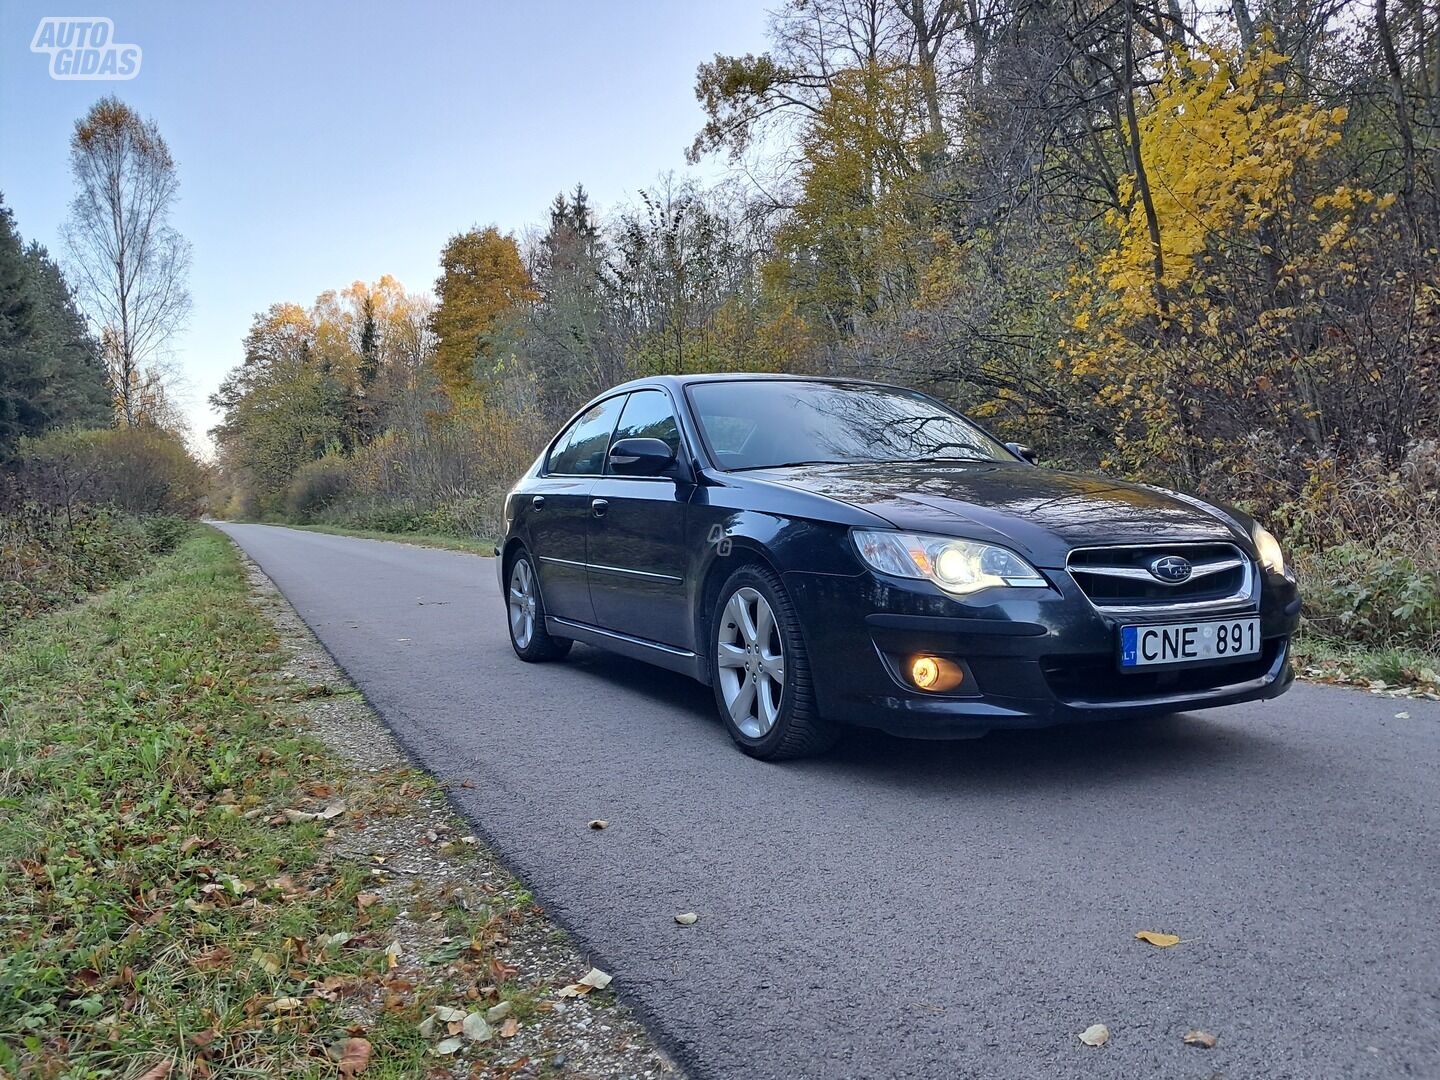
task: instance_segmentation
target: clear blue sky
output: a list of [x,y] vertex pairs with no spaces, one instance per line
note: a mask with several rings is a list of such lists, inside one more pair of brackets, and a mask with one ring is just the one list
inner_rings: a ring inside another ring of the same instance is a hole
[[[58,231],[71,196],[67,143],[74,122],[97,97],[112,91],[159,124],[179,164],[183,194],[174,222],[193,243],[192,318],[175,351],[196,436],[215,422],[205,400],[241,354],[241,340],[254,313],[281,299],[309,303],[321,291],[392,273],[412,290],[432,287],[440,248],[448,235],[477,223],[518,231],[542,219],[552,196],[580,181],[607,210],[668,171],[685,172],[683,152],[703,121],[692,91],[696,65],[716,53],[761,52],[769,0],[669,0],[415,3],[317,2],[56,3],[0,0],[0,186],[23,234],[59,252]],[[115,23],[114,39],[143,49],[140,75],[123,82],[54,81],[45,56],[28,50],[42,15],[108,15]],[[725,163],[711,162],[701,172],[718,177]]]

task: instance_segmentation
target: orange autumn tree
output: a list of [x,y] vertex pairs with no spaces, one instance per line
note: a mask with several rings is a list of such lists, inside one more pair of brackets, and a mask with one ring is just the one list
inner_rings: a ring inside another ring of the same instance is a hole
[[493,226],[482,229],[474,228],[450,238],[441,253],[442,272],[436,284],[438,303],[431,322],[437,341],[432,361],[444,388],[454,401],[471,401],[477,397],[476,363],[487,356],[490,336],[504,315],[520,305],[540,299],[522,259],[513,235],[501,233]]

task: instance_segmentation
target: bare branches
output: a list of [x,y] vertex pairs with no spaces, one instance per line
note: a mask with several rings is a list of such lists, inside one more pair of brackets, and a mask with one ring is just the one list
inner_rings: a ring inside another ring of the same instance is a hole
[[71,142],[71,169],[78,188],[64,234],[70,270],[84,311],[99,331],[119,422],[132,427],[144,421],[144,400],[154,396],[153,380],[155,364],[188,315],[191,300],[186,285],[190,260],[190,245],[168,221],[179,191],[176,165],[154,121],[144,120],[118,99],[109,96],[98,102],[76,125]]

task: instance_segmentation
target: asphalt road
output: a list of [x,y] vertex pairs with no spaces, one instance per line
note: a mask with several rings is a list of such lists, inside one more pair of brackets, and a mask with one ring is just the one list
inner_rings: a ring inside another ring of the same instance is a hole
[[[475,784],[452,790],[457,803],[558,920],[569,928],[695,1078],[1210,1078],[1440,1077],[1440,705],[1303,685],[1279,701],[1149,722],[997,735],[976,742],[936,744],[860,736],[822,760],[774,766],[749,760],[731,747],[705,689],[680,677],[579,646],[565,663],[528,667],[511,655],[491,559],[268,526],[225,526],[264,568],[421,763],[443,779]],[[1184,943],[1163,951],[1133,939],[1139,929],[1180,933]],[[1096,1021],[1110,1026],[1110,1044],[1088,1049],[1074,1035]],[[1184,1047],[1181,1034],[1198,1026],[1219,1036],[1214,1050]],[[673,914],[697,911],[698,925],[678,927]]]

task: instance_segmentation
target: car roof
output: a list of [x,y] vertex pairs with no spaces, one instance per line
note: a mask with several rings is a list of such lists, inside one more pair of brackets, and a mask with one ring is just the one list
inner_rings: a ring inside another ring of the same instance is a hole
[[627,390],[645,387],[666,386],[678,390],[686,386],[715,382],[738,381],[776,381],[805,382],[882,387],[890,389],[906,389],[901,387],[879,381],[851,377],[806,375],[766,372],[729,372],[685,375],[660,375],[634,379],[605,391],[606,395]]

